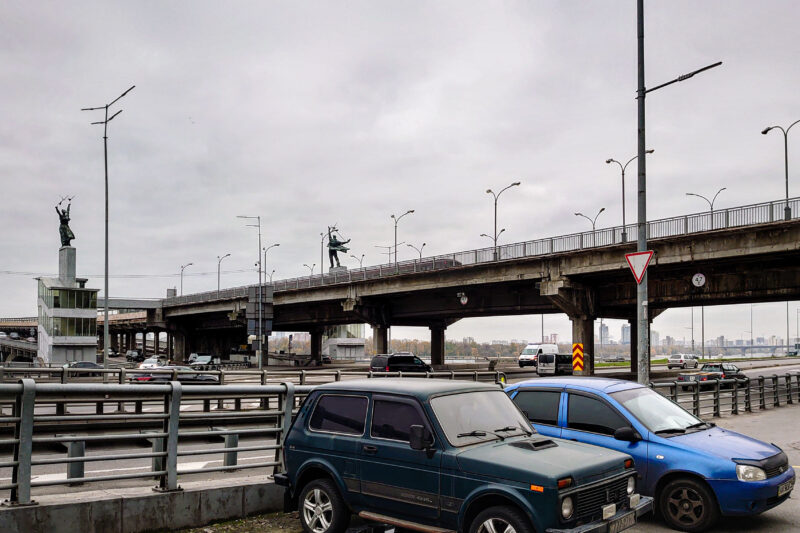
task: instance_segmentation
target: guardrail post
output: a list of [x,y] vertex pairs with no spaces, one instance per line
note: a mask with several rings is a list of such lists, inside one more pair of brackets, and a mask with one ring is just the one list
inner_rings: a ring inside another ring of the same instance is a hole
[[700,382],[694,380],[693,384],[695,385],[693,393],[693,414],[699,417],[700,413]]
[[9,505],[32,505],[37,503],[30,499],[31,466],[33,422],[36,388],[35,380],[26,378],[21,380],[22,388],[21,394],[15,399],[14,416],[20,419],[15,423],[14,434],[15,443],[13,449],[13,460],[17,463],[12,470],[12,482],[17,486],[11,489]]
[[[151,470],[154,472],[165,470],[165,456],[153,456],[151,462]],[[162,437],[152,437],[152,453],[163,453],[165,448],[164,445],[165,439]],[[146,431],[142,433],[152,433],[155,431]],[[161,474],[155,478],[160,479]]]
[[745,383],[746,386],[745,391],[745,410],[748,412],[752,412],[752,394],[750,382],[752,382],[748,376]]
[[182,393],[181,383],[173,381],[169,383],[173,391],[164,399],[164,408],[169,414],[168,418],[164,420],[163,428],[163,432],[167,433],[166,444],[166,456],[165,465],[166,475],[160,476],[159,485],[156,490],[163,491],[170,491],[181,490],[177,483],[177,455],[180,408]]
[[60,376],[60,381],[63,385],[64,384],[68,383],[68,376],[69,374],[65,368],[61,368],[60,370],[61,378]]
[[234,410],[237,411],[241,411],[241,398],[235,398],[234,401]]
[[[267,370],[261,370],[260,381],[262,386],[266,385],[268,381]],[[260,399],[260,409],[264,409],[268,408],[268,398],[265,396]]]
[[[84,468],[85,462],[67,462],[67,479],[84,478]],[[70,458],[85,457],[85,441],[70,441],[68,444],[68,457]],[[75,483],[70,483],[69,486],[74,486],[83,485],[83,482],[79,482]]]
[[210,406],[211,400],[209,399],[204,399],[203,402],[203,412],[210,412]]
[[780,406],[779,387],[779,382],[778,377],[775,373],[771,378],[773,389],[773,406],[777,407]]
[[300,385],[305,385],[306,381],[306,370],[301,370],[300,373]]
[[759,406],[761,410],[766,410],[765,389],[765,380],[763,375],[758,376],[759,398]]
[[285,382],[286,391],[283,396],[279,395],[279,404],[282,399],[283,415],[280,421],[281,425],[281,432],[280,436],[276,438],[277,443],[281,446],[274,451],[276,455],[275,460],[280,462],[279,469],[280,472],[286,472],[286,467],[282,450],[292,422],[292,415],[295,401],[294,384],[290,382]]
[[[223,466],[236,466],[238,457],[238,451],[225,451],[223,462]],[[239,441],[239,434],[225,434],[225,448],[237,448]]]
[[[225,399],[221,398],[217,400],[217,409],[224,409],[224,400]],[[224,373],[221,371],[219,371],[219,384],[220,386],[224,385]]]
[[[122,366],[118,371],[118,382],[120,385],[125,384],[126,373],[126,369]],[[125,412],[125,404],[123,401],[119,401],[117,405],[118,411],[121,412]]]
[[738,397],[739,381],[738,379],[734,379],[732,394],[732,403],[731,414],[735,415],[739,414],[738,403]]
[[791,377],[789,373],[786,373],[784,377],[787,391],[787,404],[793,404]]
[[713,402],[714,416],[716,417],[721,417],[720,406],[720,379],[716,379],[714,386],[714,404]]
[[677,381],[673,381],[673,383],[671,387],[670,388],[671,398],[673,402],[678,403],[678,385]]

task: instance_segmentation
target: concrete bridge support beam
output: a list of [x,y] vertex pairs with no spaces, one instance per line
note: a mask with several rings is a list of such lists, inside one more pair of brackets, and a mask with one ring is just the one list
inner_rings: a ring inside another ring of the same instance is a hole
[[[112,334],[114,335],[110,335],[110,339],[111,347],[116,353],[119,353],[119,338],[118,334]],[[100,335],[102,338],[102,333]]]
[[167,332],[167,355],[171,360],[174,356],[174,337],[173,333],[169,332]]
[[373,325],[373,354],[384,354],[389,353],[388,338],[388,326],[382,325]]
[[572,324],[572,343],[583,343],[584,359],[584,371],[574,371],[574,375],[582,375],[589,376],[594,374],[594,317],[579,316],[577,317],[570,317]]
[[444,365],[445,361],[445,326],[430,326],[431,336],[431,365],[435,367],[440,365]]
[[188,355],[187,353],[186,338],[184,334],[177,332],[173,333],[174,349],[173,358],[177,361],[185,361]]
[[160,333],[157,329],[154,333],[154,339],[153,343],[154,349],[154,354],[157,355],[160,353],[159,340]]

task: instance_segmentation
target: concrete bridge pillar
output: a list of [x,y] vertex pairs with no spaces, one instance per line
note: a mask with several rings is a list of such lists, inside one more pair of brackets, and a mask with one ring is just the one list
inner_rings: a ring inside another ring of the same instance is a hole
[[388,326],[384,325],[373,325],[373,354],[384,354],[389,353],[388,338]]
[[580,316],[570,317],[572,324],[572,343],[583,343],[584,359],[584,370],[573,372],[577,375],[584,375],[588,376],[594,374],[594,318],[585,316]]
[[169,359],[172,359],[174,355],[174,336],[171,332],[167,332],[167,354]]
[[147,334],[148,334],[146,330],[142,331],[142,352],[147,355]]
[[[111,348],[117,353],[119,353],[119,335],[115,333],[114,334],[110,334],[110,338]],[[101,332],[100,336],[102,337],[103,335]]]
[[154,341],[153,339],[154,353],[156,355],[158,355],[160,350],[159,343],[159,341],[160,331],[156,330],[155,332],[154,330]]
[[322,340],[323,332],[320,328],[320,330],[312,330],[310,333],[310,347],[311,357],[312,361],[314,361],[316,365],[321,365]]
[[173,352],[173,359],[181,362],[186,360],[187,356],[186,336],[178,331],[173,334],[174,347]]
[[431,336],[431,365],[435,367],[437,366],[444,365],[445,361],[445,326],[430,326]]

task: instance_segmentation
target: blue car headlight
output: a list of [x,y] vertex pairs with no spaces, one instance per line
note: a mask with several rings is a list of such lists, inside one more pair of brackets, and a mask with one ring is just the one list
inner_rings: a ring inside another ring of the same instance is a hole
[[765,471],[761,468],[750,465],[736,464],[736,473],[738,480],[747,482],[754,481],[761,481],[767,478]]

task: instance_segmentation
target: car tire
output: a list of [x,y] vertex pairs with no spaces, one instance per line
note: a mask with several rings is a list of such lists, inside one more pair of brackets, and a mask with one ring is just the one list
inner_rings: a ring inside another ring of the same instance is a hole
[[523,513],[514,507],[506,506],[495,506],[486,509],[477,515],[470,525],[469,533],[491,533],[495,532],[504,533],[535,533],[527,518]]
[[305,533],[343,533],[349,525],[351,514],[334,483],[328,479],[317,479],[310,482],[302,489],[298,502],[298,508],[300,520]]
[[674,529],[691,533],[698,533],[712,527],[719,517],[720,512],[715,498],[711,490],[702,482],[688,478],[679,478],[668,483],[659,493],[658,512],[667,525]]
[[686,369],[687,367],[686,363],[683,363],[681,366],[682,369]]

